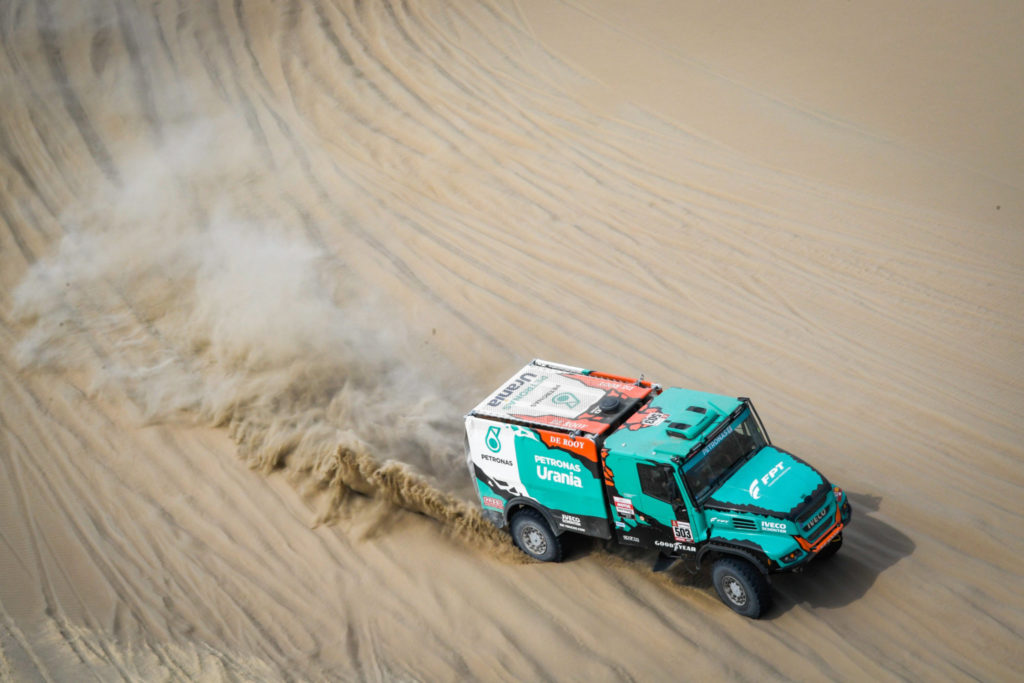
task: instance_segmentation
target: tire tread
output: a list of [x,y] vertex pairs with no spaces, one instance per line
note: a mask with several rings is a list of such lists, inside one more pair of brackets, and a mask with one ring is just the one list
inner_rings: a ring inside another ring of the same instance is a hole
[[532,521],[548,532],[550,544],[553,551],[553,557],[546,559],[534,558],[540,561],[553,562],[561,562],[563,555],[563,550],[562,545],[558,536],[554,534],[546,520],[540,512],[531,508],[525,508],[515,513],[510,523],[510,530],[515,544],[523,553],[531,557],[534,557],[520,544],[517,533],[519,520],[528,520]]
[[[715,562],[713,572],[715,589],[723,603],[741,615],[756,619],[766,612],[772,601],[771,589],[766,579],[757,568],[748,561],[737,557],[723,557]],[[752,595],[748,596],[750,603],[750,609],[743,611],[736,609],[722,594],[718,586],[717,575],[721,568],[725,568],[744,579],[746,583],[752,590]]]

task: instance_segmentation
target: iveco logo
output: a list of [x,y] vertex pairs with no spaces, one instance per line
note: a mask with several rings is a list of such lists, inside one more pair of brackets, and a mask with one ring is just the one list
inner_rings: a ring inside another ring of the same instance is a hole
[[827,513],[828,509],[826,505],[826,507],[819,511],[814,517],[804,524],[804,529],[808,530],[815,526]]

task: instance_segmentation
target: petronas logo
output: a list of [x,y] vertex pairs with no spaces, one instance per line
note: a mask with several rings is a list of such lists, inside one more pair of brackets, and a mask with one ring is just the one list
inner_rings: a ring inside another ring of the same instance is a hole
[[552,403],[572,409],[576,408],[580,403],[580,398],[569,392],[562,392],[552,397]]
[[501,450],[500,429],[498,426],[492,426],[488,428],[485,440],[486,445],[488,449],[497,454]]

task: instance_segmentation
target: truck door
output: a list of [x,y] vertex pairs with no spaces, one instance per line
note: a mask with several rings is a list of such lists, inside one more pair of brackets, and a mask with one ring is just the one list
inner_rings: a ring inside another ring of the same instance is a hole
[[682,499],[673,468],[667,464],[638,462],[631,458],[617,458],[610,456],[608,463],[614,474],[613,492],[613,512],[618,540],[623,544],[654,548],[671,555],[681,555],[696,551],[686,508]]

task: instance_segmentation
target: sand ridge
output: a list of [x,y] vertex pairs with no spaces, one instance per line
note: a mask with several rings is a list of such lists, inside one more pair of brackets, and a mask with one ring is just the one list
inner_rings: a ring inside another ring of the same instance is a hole
[[[453,2],[161,3],[101,1],[7,4],[0,12],[0,188],[0,422],[0,677],[412,679],[651,679],[687,673],[740,679],[1007,678],[1020,668],[1024,602],[1006,587],[1019,583],[1021,346],[1022,256],[1016,71],[1010,4],[973,9],[965,31],[960,10],[915,27],[869,5],[747,17],[739,7],[639,4],[627,15],[614,3]],[[522,564],[472,514],[462,453],[461,414],[513,368],[534,356],[754,398],[775,441],[812,462],[851,493],[856,517],[832,565],[774,581],[778,605],[765,621],[746,622],[724,609],[702,578],[653,576],[641,561],[582,543],[563,566]],[[858,91],[881,57],[906,57],[875,91]],[[932,62],[938,39],[953,34],[966,58]],[[884,23],[882,55],[850,37]],[[821,34],[787,52],[779,44],[815,25]],[[905,117],[925,103],[937,113],[909,127]],[[814,86],[847,76],[854,93]],[[950,88],[968,79],[968,99],[957,100]],[[830,31],[850,56],[828,53]]]

